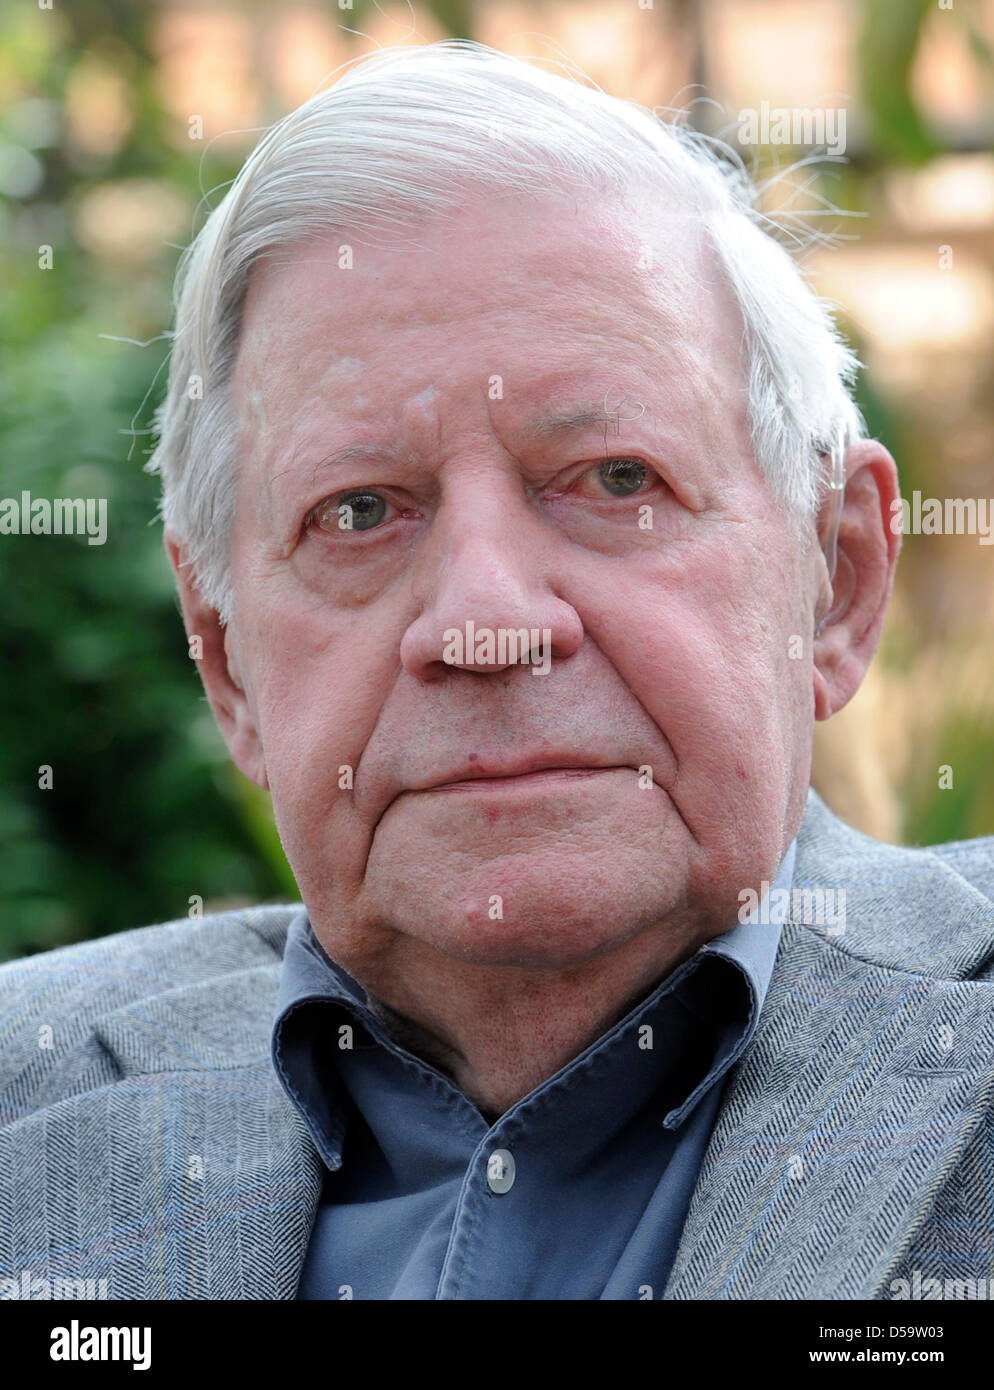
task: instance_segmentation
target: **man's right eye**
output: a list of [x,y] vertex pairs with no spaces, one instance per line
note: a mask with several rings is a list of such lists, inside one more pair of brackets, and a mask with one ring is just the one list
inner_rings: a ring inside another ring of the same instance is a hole
[[380,493],[365,491],[356,491],[330,498],[318,505],[312,514],[312,521],[327,532],[335,534],[353,531],[364,531],[374,529],[387,519],[391,504]]

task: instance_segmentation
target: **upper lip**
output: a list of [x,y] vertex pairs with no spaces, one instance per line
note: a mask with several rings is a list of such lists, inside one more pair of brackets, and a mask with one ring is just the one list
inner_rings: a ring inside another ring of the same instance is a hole
[[418,786],[406,788],[410,791],[421,791],[465,781],[516,777],[538,772],[564,769],[605,770],[618,764],[592,761],[589,756],[581,753],[541,754],[520,757],[508,761],[479,758],[461,765]]

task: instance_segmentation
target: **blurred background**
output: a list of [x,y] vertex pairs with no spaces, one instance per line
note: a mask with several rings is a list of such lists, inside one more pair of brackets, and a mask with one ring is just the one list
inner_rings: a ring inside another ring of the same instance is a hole
[[[314,93],[344,61],[380,46],[466,36],[526,57],[570,60],[607,91],[656,107],[688,108],[687,120],[736,144],[737,114],[745,108],[844,108],[846,161],[809,164],[767,194],[771,211],[837,206],[858,215],[818,219],[835,244],[810,243],[802,253],[817,291],[839,305],[845,330],[866,364],[858,397],[870,427],[899,460],[903,496],[994,498],[994,0],[455,0],[433,4],[63,0],[46,10],[24,0],[0,14],[0,497],[107,497],[109,525],[105,546],[60,536],[0,536],[2,679],[0,683],[0,959],[197,911],[298,896],[265,799],[231,767],[188,654],[155,516],[158,482],[145,474],[150,416],[164,388],[175,261],[265,126]],[[975,535],[907,535],[882,649],[858,697],[818,733],[813,783],[839,815],[878,838],[913,845],[994,833],[994,554]],[[741,149],[764,180],[811,152],[772,143]],[[51,767],[51,789],[39,788],[41,766]]]

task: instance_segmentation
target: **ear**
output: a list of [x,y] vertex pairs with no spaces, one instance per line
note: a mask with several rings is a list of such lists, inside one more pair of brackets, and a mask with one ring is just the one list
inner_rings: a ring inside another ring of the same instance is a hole
[[269,787],[261,743],[250,697],[246,691],[234,651],[235,644],[231,628],[222,625],[218,612],[207,604],[198,587],[180,544],[172,533],[167,530],[164,537],[166,550],[176,576],[180,602],[191,655],[196,660],[207,698],[234,761],[243,774],[265,790]]
[[[820,604],[815,617],[827,611],[830,615],[814,642],[814,691],[816,719],[825,720],[847,704],[860,686],[878,644],[892,588],[901,539],[900,491],[896,464],[887,450],[877,441],[863,440],[853,443],[846,452],[846,484],[838,536],[836,573],[831,597]],[[823,557],[820,562],[827,596],[827,568]],[[819,518],[819,535],[822,531],[830,500]]]

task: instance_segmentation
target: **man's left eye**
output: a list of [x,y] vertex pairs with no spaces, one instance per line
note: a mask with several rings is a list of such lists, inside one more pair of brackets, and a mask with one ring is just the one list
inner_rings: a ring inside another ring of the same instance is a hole
[[584,475],[584,479],[594,476],[598,484],[611,495],[617,497],[632,496],[644,487],[649,478],[649,468],[638,459],[620,458],[605,461],[589,473]]

